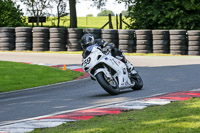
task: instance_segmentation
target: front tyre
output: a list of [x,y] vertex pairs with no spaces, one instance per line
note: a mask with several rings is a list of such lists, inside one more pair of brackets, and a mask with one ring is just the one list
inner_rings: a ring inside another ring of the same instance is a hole
[[107,79],[104,73],[102,72],[101,72],[97,74],[96,77],[96,78],[98,82],[104,90],[108,92],[108,93],[112,95],[116,95],[119,94],[119,90],[120,92],[118,85],[116,81],[112,79]]
[[134,90],[141,90],[143,86],[143,81],[139,74],[138,73],[133,75],[130,77],[130,78],[132,82],[135,82],[135,85],[131,88]]

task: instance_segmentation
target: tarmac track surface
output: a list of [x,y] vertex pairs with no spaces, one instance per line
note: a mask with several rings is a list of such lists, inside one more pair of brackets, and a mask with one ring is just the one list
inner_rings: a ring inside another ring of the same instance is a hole
[[[143,98],[149,97],[155,95],[163,94],[172,92],[183,91],[200,88],[200,58],[195,58],[188,59],[188,63],[180,60],[184,58],[175,57],[177,58],[177,62],[173,59],[173,63],[181,62],[175,65],[170,63],[168,65],[162,66],[162,63],[157,62],[152,59],[153,65],[144,64],[136,67],[143,79],[144,83],[144,88],[139,91],[134,91],[130,89],[122,90],[120,94],[116,96],[111,96],[104,91],[99,85],[98,83],[89,79],[84,79],[77,81],[63,83],[29,90],[5,94],[0,94],[0,124],[7,122],[35,117],[54,113],[62,111],[71,110],[92,106],[99,106],[112,103],[116,103],[121,101],[125,101]],[[159,57],[159,60],[163,59],[165,61],[167,60],[169,62],[171,57]],[[0,60],[5,60],[0,57]]]

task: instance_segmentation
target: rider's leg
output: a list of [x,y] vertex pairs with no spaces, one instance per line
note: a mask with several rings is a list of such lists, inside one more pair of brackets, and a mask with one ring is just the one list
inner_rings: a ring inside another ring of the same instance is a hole
[[137,72],[134,70],[134,66],[125,58],[125,56],[122,51],[116,48],[115,47],[112,51],[113,55],[118,59],[125,63],[129,72],[132,72],[130,73],[134,74]]

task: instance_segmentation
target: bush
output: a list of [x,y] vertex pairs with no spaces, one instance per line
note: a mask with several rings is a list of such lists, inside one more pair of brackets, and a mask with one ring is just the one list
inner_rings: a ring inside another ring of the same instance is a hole
[[122,11],[121,14],[122,12],[122,16],[126,16],[127,18],[128,14],[128,11]]
[[85,16],[87,17],[93,17],[93,14],[89,14],[87,15]]
[[10,27],[21,26],[25,25],[24,20],[22,20],[22,18],[23,14],[21,9],[19,9],[19,6],[15,6],[16,2],[15,4],[12,0],[0,0],[0,26],[3,27]]
[[110,13],[112,17],[113,15],[114,17],[114,13],[110,10],[105,10],[103,11],[97,14],[99,15],[96,16],[108,16]]
[[135,0],[132,6],[129,6],[129,10],[128,8],[129,13],[128,17],[132,18],[131,19],[131,26],[138,29],[200,29],[200,22],[199,24],[200,16],[200,2],[197,0],[181,0],[183,1],[175,0],[164,0],[166,1],[160,0]]

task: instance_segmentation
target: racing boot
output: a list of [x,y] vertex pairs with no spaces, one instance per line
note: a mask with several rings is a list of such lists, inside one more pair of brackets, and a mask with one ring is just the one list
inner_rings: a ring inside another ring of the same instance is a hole
[[125,57],[125,56],[121,50],[116,49],[115,53],[115,57],[125,63],[126,66],[128,71],[131,75],[133,75],[137,73],[137,71],[135,71],[133,66]]
[[137,72],[134,68],[134,67],[129,61],[124,58],[124,62],[127,67],[128,72],[132,75],[136,74]]

